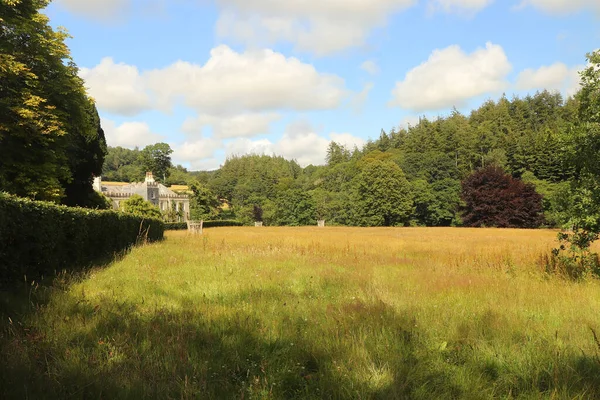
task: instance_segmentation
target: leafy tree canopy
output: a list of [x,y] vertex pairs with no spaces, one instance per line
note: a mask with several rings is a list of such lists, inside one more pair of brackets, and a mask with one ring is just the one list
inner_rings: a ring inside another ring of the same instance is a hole
[[483,226],[492,227],[536,228],[542,223],[542,199],[532,184],[528,184],[505,173],[501,168],[493,166],[480,169],[470,176],[462,183],[462,198],[465,203],[463,215],[463,222],[466,226],[479,227]]

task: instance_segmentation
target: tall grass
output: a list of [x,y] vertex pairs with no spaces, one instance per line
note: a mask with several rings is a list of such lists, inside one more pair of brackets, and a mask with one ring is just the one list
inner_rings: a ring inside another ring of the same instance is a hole
[[[223,228],[208,230],[200,237],[169,231],[166,242],[135,248],[128,256],[106,268],[93,270],[85,279],[44,289],[29,286],[27,311],[15,312],[16,298],[5,298],[1,343],[0,394],[8,398],[362,398],[600,398],[600,349],[594,333],[600,333],[600,283],[594,280],[576,283],[545,274],[541,259],[555,243],[555,232],[539,230],[396,228]],[[44,300],[43,306],[33,307],[36,297]]]

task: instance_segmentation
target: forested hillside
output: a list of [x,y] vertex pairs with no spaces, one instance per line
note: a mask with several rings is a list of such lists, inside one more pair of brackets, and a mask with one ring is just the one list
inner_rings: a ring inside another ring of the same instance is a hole
[[[431,120],[423,118],[414,126],[381,131],[379,137],[360,148],[349,149],[335,142],[330,142],[325,165],[302,168],[295,162],[277,156],[251,155],[229,158],[218,171],[193,175],[181,167],[168,166],[167,183],[194,184],[194,188],[204,187],[200,203],[207,203],[209,197],[226,200],[234,207],[226,214],[250,222],[262,218],[266,224],[281,225],[315,224],[317,219],[324,219],[330,224],[374,226],[405,225],[448,226],[462,224],[461,182],[477,170],[487,166],[497,166],[511,176],[532,184],[543,197],[544,218],[539,220],[552,227],[566,221],[565,213],[569,205],[570,182],[575,176],[575,158],[579,103],[575,96],[566,100],[559,94],[544,91],[524,98],[489,100],[469,115],[464,115],[455,110],[450,115]],[[144,151],[110,147],[104,170],[106,179],[125,180],[141,179],[144,169]]]

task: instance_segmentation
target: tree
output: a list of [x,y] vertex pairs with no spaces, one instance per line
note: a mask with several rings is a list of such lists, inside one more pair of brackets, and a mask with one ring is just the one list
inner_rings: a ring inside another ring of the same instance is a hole
[[38,12],[49,4],[49,0],[29,0],[25,1],[0,1],[0,189],[21,196],[58,202],[66,196],[66,204],[84,205],[91,189],[92,175],[102,163],[104,155],[104,139],[93,104],[86,94],[83,82],[64,42],[68,35],[65,31],[52,29],[46,16]]
[[572,197],[572,204],[569,210],[569,219],[566,227],[571,229],[559,233],[559,239],[563,242],[559,248],[554,250],[554,255],[562,269],[567,271],[571,277],[580,278],[590,272],[600,276],[600,262],[597,253],[591,252],[591,244],[600,237],[600,49],[587,55],[588,67],[580,72],[581,80],[581,88],[576,97],[579,103],[578,114],[580,125],[576,127],[575,146],[575,154],[572,161],[575,171],[575,178],[571,187]]
[[466,226],[479,227],[485,226],[490,227],[536,228],[542,223],[542,199],[532,184],[527,184],[505,173],[501,168],[494,166],[489,166],[477,171],[463,181],[461,197],[465,204],[463,211],[463,222]]
[[289,225],[293,226],[312,225],[316,224],[316,219],[314,203],[312,197],[306,192],[300,189],[295,189],[291,188],[281,192],[275,200],[274,221],[277,225]]
[[355,185],[353,193],[355,213],[358,225],[375,226],[393,226],[406,223],[413,209],[413,203],[409,184],[399,166],[391,161],[374,159],[364,165],[361,172],[356,176]]
[[190,188],[193,193],[190,200],[190,208],[191,218],[195,220],[207,219],[217,215],[217,208],[220,204],[218,199],[209,188],[197,181],[196,181],[191,184]]
[[146,218],[161,218],[162,216],[161,212],[158,208],[148,201],[144,200],[140,195],[132,195],[130,198],[122,202],[122,210],[127,213]]
[[154,176],[160,181],[165,182],[170,172],[169,170],[172,166],[170,155],[174,152],[167,143],[157,143],[145,147],[140,153],[140,162],[146,172],[153,172]]

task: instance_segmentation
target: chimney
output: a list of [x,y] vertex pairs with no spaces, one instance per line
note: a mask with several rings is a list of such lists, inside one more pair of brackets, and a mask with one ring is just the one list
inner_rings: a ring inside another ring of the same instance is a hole
[[102,181],[100,176],[96,177],[94,177],[93,186],[94,190],[101,193],[102,191]]
[[153,173],[151,172],[146,172],[146,176],[145,181],[147,183],[154,183],[155,181],[153,177]]

